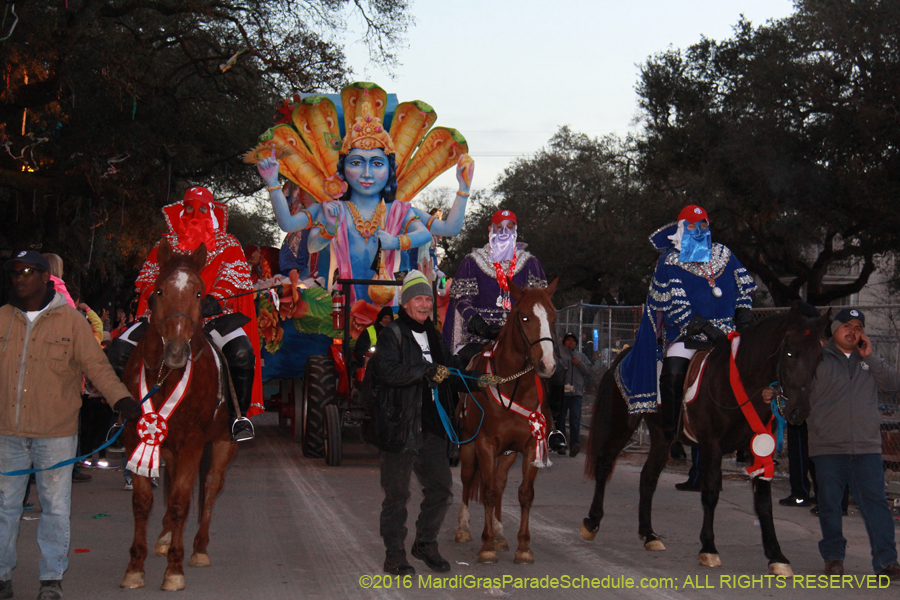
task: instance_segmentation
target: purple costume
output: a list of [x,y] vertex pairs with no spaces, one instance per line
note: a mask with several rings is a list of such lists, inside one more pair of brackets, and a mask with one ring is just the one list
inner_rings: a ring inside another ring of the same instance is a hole
[[[463,259],[454,277],[450,291],[450,298],[443,329],[443,334],[452,351],[456,352],[462,346],[471,342],[484,342],[488,341],[466,332],[466,327],[473,314],[477,312],[490,325],[504,325],[509,311],[502,309],[501,290],[497,280],[495,266],[490,260],[490,243],[482,248],[475,249]],[[511,279],[514,283],[523,288],[528,286],[543,288],[547,286],[546,277],[538,259],[525,250],[526,244],[518,243],[516,247],[516,264],[515,271]],[[501,262],[505,274],[509,270],[509,260]]]

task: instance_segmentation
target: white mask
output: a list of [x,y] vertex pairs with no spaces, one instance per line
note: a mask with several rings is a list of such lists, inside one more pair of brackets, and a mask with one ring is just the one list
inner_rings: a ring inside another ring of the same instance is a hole
[[491,251],[490,262],[500,262],[512,259],[515,254],[517,234],[517,229],[511,232],[504,228],[498,232],[492,231],[489,234],[489,239]]

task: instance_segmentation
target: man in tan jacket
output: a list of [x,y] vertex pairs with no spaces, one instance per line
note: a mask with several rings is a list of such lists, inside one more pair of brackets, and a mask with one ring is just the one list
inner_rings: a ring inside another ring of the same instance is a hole
[[[0,474],[35,468],[37,487],[43,510],[37,535],[41,551],[39,570],[40,587],[39,600],[59,600],[62,596],[60,581],[66,569],[70,533],[69,522],[71,499],[72,465],[41,471],[75,456],[83,372],[106,397],[119,399],[115,406],[128,418],[141,415],[138,406],[112,369],[85,319],[58,294],[50,281],[49,266],[41,253],[24,250],[3,265],[12,283],[10,302],[0,308]],[[0,475],[0,600],[13,597],[11,577],[17,561],[16,545],[23,500],[29,476],[23,475]]]

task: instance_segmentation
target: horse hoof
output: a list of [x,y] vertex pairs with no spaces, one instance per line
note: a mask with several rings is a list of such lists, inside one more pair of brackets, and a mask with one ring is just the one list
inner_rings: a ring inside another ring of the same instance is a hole
[[185,583],[184,576],[180,574],[168,575],[164,578],[163,584],[161,586],[161,590],[166,591],[179,591],[185,589]]
[[516,551],[515,555],[514,564],[534,564],[534,558],[533,551],[529,550],[522,551]]
[[582,524],[580,530],[581,537],[587,541],[593,541],[596,537],[599,530],[599,526],[596,530],[592,531],[583,523]]
[[120,584],[120,587],[130,589],[135,589],[144,587],[145,583],[144,572],[132,572],[126,573]]
[[211,564],[211,562],[208,554],[204,553],[194,553],[191,557],[189,563],[189,567],[209,567]]
[[458,543],[467,543],[472,541],[473,539],[469,531],[457,531],[455,537],[455,541]]
[[714,567],[718,567],[722,564],[718,554],[706,553],[700,553],[698,557],[699,566]]
[[644,543],[645,550],[650,551],[665,551],[666,549],[663,543],[658,539],[652,539]]
[[480,551],[478,557],[478,563],[494,563],[498,562],[498,557],[496,551]]
[[171,543],[172,533],[168,532],[159,537],[154,547],[154,553],[159,556],[163,557],[167,556],[168,551]]
[[769,574],[788,578],[790,577],[794,577],[794,573],[790,565],[786,563],[769,563],[768,568]]
[[494,551],[509,551],[509,545],[506,539],[500,540],[494,540]]

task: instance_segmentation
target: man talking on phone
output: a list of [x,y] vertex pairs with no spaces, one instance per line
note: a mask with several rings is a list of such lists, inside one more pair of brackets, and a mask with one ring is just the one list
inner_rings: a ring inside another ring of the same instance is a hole
[[842,512],[841,503],[844,488],[848,484],[865,523],[871,545],[873,570],[876,574],[889,576],[893,583],[900,582],[900,566],[897,562],[893,518],[885,493],[885,483],[881,455],[880,414],[878,408],[878,392],[895,393],[900,391],[900,372],[889,366],[873,352],[869,338],[864,333],[865,317],[861,310],[846,308],[838,312],[831,326],[833,337],[823,349],[823,359],[818,367],[810,398],[811,412],[807,421],[809,432],[809,454],[816,467],[818,483],[818,514],[823,537],[819,544],[820,553],[825,562],[825,575],[843,575],[846,540],[842,534]]

